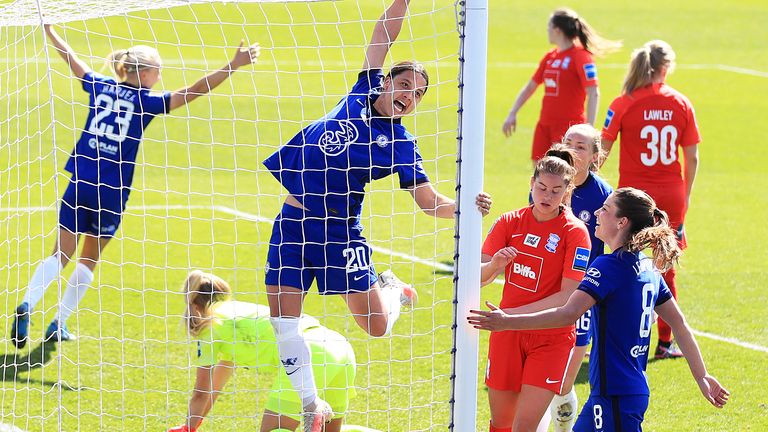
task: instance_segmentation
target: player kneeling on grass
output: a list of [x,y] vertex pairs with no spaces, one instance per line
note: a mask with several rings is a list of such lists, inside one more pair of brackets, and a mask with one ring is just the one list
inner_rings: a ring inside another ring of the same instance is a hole
[[[258,367],[259,371],[269,371],[277,377],[267,400],[260,431],[294,431],[299,427],[302,404],[298,394],[293,388],[285,372],[281,371],[275,335],[269,317],[268,306],[230,300],[232,292],[228,283],[215,275],[193,270],[184,284],[187,306],[185,321],[189,334],[196,339],[197,375],[195,387],[189,403],[186,424],[169,429],[169,432],[196,431],[220,394],[236,367]],[[325,425],[325,432],[341,431],[344,414],[355,392],[353,387],[356,371],[355,355],[349,342],[341,335],[324,327],[313,317],[302,314],[299,326],[310,348],[314,373],[319,394],[330,406],[334,413],[334,419]]]
[[[633,188],[622,188],[613,193],[596,213],[597,221],[596,235],[614,252],[596,258],[587,271],[577,290],[571,294],[565,305],[539,312],[527,314],[511,314],[488,303],[490,311],[471,311],[468,322],[477,328],[498,332],[511,330],[556,328],[573,322],[593,305],[592,328],[593,341],[590,359],[590,377],[591,393],[573,429],[577,432],[593,431],[620,432],[639,431],[649,402],[650,390],[645,372],[654,311],[670,324],[701,392],[708,401],[719,408],[726,404],[730,394],[707,370],[693,334],[660,272],[670,269],[681,254],[674,230],[670,228],[667,216],[647,193]],[[647,257],[642,251],[651,247],[652,258]]]
[[31,313],[51,283],[57,280],[61,271],[75,254],[80,237],[84,239],[78,261],[63,294],[57,316],[46,329],[45,340],[66,341],[76,339],[66,326],[66,320],[75,310],[91,284],[94,270],[102,252],[118,230],[129,197],[139,146],[145,129],[154,118],[182,106],[211,91],[228,78],[238,68],[255,62],[259,55],[259,45],[240,46],[230,62],[222,68],[207,75],[188,87],[169,92],[155,93],[149,91],[160,79],[162,63],[158,51],[148,46],[141,45],[115,51],[106,58],[119,80],[93,72],[49,24],[44,28],[48,37],[89,96],[89,114],[82,133],[65,167],[73,175],[62,197],[58,222],[59,228],[52,254],[41,262],[34,271],[22,302],[17,308],[11,330],[11,339],[17,348],[24,348],[28,339]]

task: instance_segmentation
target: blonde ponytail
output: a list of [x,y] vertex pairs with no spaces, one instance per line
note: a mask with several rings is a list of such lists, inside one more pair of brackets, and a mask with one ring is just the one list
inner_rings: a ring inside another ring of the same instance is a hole
[[117,50],[109,54],[106,59],[107,66],[113,70],[118,79],[125,80],[130,76],[139,72],[140,70],[153,67],[157,68],[161,67],[161,60],[158,51],[151,47],[144,45],[138,45],[127,49],[123,49]]
[[662,72],[662,69],[666,68],[668,74],[674,70],[676,54],[668,43],[660,40],[655,40],[647,43],[642,47],[633,51],[631,58],[630,68],[624,81],[622,94],[627,95],[633,91],[651,84],[656,76]]
[[198,270],[189,273],[183,287],[183,292],[186,296],[187,304],[187,308],[184,318],[187,330],[191,336],[198,336],[206,327],[210,325],[210,317],[211,313],[210,308],[213,303],[226,300],[230,297],[232,292],[230,287],[227,282],[215,275]]

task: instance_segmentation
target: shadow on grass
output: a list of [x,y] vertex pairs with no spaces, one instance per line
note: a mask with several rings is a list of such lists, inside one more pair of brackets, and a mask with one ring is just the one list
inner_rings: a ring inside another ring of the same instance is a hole
[[32,350],[25,356],[21,356],[19,352],[8,353],[0,355],[0,377],[3,382],[17,382],[21,384],[37,383],[47,387],[53,388],[59,386],[64,390],[69,391],[77,391],[81,389],[71,386],[63,381],[57,381],[39,380],[29,377],[20,377],[19,374],[29,372],[41,368],[47,364],[50,363],[56,350],[56,343],[42,343]]

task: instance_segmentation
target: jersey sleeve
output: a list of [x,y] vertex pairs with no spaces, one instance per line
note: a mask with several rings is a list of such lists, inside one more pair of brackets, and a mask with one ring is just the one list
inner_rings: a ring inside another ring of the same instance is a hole
[[600,302],[613,292],[620,283],[617,279],[619,274],[614,257],[610,255],[603,255],[596,258],[587,271],[580,283],[578,289],[590,295],[596,302]]
[[546,66],[549,55],[549,52],[548,54],[544,56],[540,62],[538,67],[534,74],[531,78],[531,80],[540,85],[543,81],[543,76]]
[[152,92],[144,93],[141,97],[141,108],[142,112],[155,115],[168,113],[170,110],[170,102],[171,92]]
[[96,92],[96,83],[113,84],[118,84],[114,79],[97,73],[92,71],[89,71],[84,74],[81,80],[82,89],[86,92],[94,96]]
[[406,189],[424,183],[429,182],[429,178],[422,164],[422,158],[420,154],[414,138],[407,133],[405,137],[406,142],[411,143],[407,151],[397,152],[395,154],[397,158],[394,162],[394,170],[398,176],[401,188]]
[[566,235],[566,246],[562,277],[577,280],[581,280],[583,277],[588,265],[591,252],[591,242],[590,237],[585,225],[581,222],[572,224]]
[[482,247],[482,254],[492,256],[497,252],[508,245],[509,233],[514,227],[514,218],[508,213],[502,215],[494,222],[487,235]]
[[694,109],[690,102],[686,101],[687,121],[686,127],[683,133],[681,141],[681,146],[685,147],[697,144],[701,141],[701,137],[697,123]]
[[611,104],[607,112],[602,131],[602,138],[614,141],[617,139],[620,130],[621,122],[624,112],[625,111],[622,97],[617,97]]
[[382,69],[369,69],[360,72],[357,81],[350,91],[350,94],[355,95],[366,95],[370,93],[372,89],[375,89],[382,86],[384,75]]
[[597,71],[596,65],[591,55],[588,51],[584,50],[579,53],[574,60],[577,73],[580,82],[583,88],[591,87],[593,86],[598,86]]
[[657,307],[663,304],[674,297],[671,291],[663,278],[664,277],[659,277],[659,291],[655,306]]

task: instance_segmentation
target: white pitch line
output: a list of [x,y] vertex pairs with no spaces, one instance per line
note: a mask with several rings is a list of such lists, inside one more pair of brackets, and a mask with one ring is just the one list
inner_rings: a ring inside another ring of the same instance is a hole
[[[356,71],[359,65],[337,60],[322,61],[318,60],[282,61],[272,62],[278,69],[272,72],[283,73],[294,73],[301,71],[300,67],[311,68],[322,68],[322,70],[315,70],[303,71],[311,73],[320,72],[331,72]],[[675,68],[683,70],[706,70],[721,71],[763,78],[768,78],[768,72],[749,68],[724,64],[693,64],[678,63]],[[162,61],[163,65],[171,69],[190,68],[200,68],[200,70],[207,70],[220,67],[227,59],[194,59],[182,60],[175,58]],[[539,63],[523,62],[496,61],[487,63],[489,67],[500,69],[535,69]],[[24,63],[31,64],[46,65],[49,63],[43,58],[37,57],[24,59],[20,58],[1,57],[0,63],[11,64],[19,64]],[[427,67],[435,65],[445,67],[458,66],[458,60],[423,61]],[[626,70],[629,64],[621,63],[608,63],[602,64],[598,63],[598,68]],[[103,63],[103,59],[99,57],[83,57],[90,60],[95,64]],[[280,70],[279,67],[291,68],[291,70]],[[60,62],[56,58],[53,63]],[[329,71],[327,68],[337,68]],[[268,72],[259,70],[259,73]]]
[[[274,219],[264,217],[225,206],[185,205],[149,205],[130,207],[126,213],[138,216],[142,215],[141,211],[152,210],[214,210],[247,220],[264,223],[273,223]],[[443,271],[453,271],[453,266],[422,258],[394,251],[383,247],[370,245],[372,249],[380,253],[417,263]],[[727,343],[751,350],[761,352],[768,353],[768,347],[746,342],[732,338],[692,329],[693,333],[698,336]],[[40,211],[57,211],[55,207],[51,206],[45,207],[24,207],[0,208],[0,213],[22,213]],[[497,279],[493,283],[502,284],[503,280]]]

